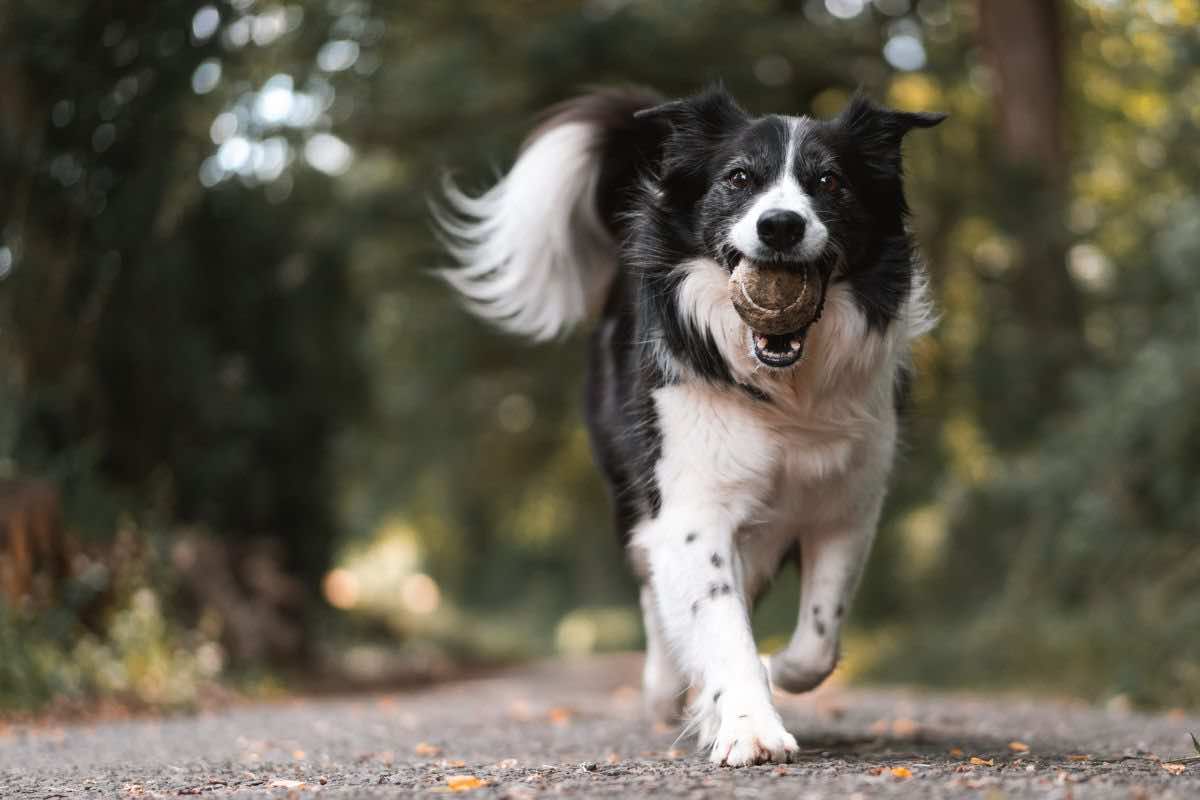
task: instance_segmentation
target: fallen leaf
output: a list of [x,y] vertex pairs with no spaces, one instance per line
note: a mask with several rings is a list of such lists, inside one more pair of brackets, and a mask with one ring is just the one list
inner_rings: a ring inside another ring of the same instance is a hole
[[964,755],[964,751],[959,747],[956,746],[949,749],[948,754],[953,757],[961,757]]
[[518,766],[519,762],[516,758],[506,758],[497,763],[496,766],[501,769],[511,769]]
[[990,767],[994,766],[994,759],[984,759],[973,755],[970,759],[970,764],[977,766],[986,766]]
[[871,724],[868,730],[872,735],[881,735],[887,732],[889,728],[888,723],[884,720],[877,720]]
[[1084,754],[1070,754],[1066,756],[1068,760],[1078,762],[1087,761],[1090,759],[1090,755]]
[[303,781],[288,779],[274,779],[268,784],[268,788],[282,788],[289,789],[300,788],[305,785]]
[[1009,743],[1008,747],[1011,751],[1021,753],[1027,752],[1030,749],[1029,745],[1023,742],[1014,740]]
[[564,707],[557,707],[550,709],[547,713],[547,717],[553,724],[560,725],[565,725],[569,723],[573,714],[572,710]]
[[442,748],[423,741],[417,744],[414,748],[415,755],[433,757],[441,754]]
[[1200,740],[1198,740],[1195,734],[1188,732],[1194,747],[1197,753],[1200,754]]
[[906,737],[914,735],[919,731],[920,725],[916,721],[909,719],[902,718],[893,721],[891,727],[892,733],[897,736]]
[[620,756],[615,752],[610,752],[607,757],[607,763],[612,764],[616,764],[620,762]]
[[879,767],[875,767],[868,770],[868,774],[875,776],[883,775],[884,767],[880,766]]
[[892,776],[898,779],[904,780],[912,777],[912,773],[908,768],[902,767],[893,767],[891,771]]
[[680,749],[673,748],[666,751],[666,758],[671,759],[677,759],[683,757],[686,752]]
[[457,759],[442,759],[439,766],[458,768],[464,767],[467,763],[463,760]]
[[467,791],[483,787],[488,783],[472,775],[455,775],[446,777],[447,786],[454,792]]
[[1181,763],[1175,763],[1163,762],[1161,764],[1162,768],[1169,772],[1170,774],[1178,776],[1184,772],[1186,765]]
[[302,760],[305,758],[306,754],[304,750],[297,749],[292,752],[292,757],[297,760]]

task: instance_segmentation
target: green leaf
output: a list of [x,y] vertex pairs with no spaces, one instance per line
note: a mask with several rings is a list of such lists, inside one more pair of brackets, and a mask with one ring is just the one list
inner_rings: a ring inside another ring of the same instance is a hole
[[1200,754],[1200,741],[1194,733],[1188,732],[1194,747],[1198,754]]

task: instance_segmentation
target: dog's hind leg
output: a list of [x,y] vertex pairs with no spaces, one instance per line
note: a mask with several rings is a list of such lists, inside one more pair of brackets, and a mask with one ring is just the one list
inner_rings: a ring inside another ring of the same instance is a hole
[[647,713],[655,721],[669,724],[677,722],[681,717],[688,681],[679,668],[670,650],[654,600],[652,588],[643,585],[641,598],[646,640],[646,651],[643,672],[644,701]]

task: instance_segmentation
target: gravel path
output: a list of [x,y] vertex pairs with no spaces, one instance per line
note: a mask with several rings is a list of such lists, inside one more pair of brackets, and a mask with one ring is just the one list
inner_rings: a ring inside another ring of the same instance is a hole
[[466,797],[536,798],[541,796],[803,798],[896,797],[1200,798],[1200,763],[1190,763],[1177,776],[1155,759],[1193,755],[1186,732],[1200,729],[1200,716],[1145,715],[1015,697],[989,697],[827,687],[807,696],[780,698],[782,715],[803,749],[798,763],[733,770],[713,767],[667,730],[654,730],[639,719],[638,658],[621,656],[533,666],[492,677],[412,692],[241,706],[196,716],[31,729],[0,725],[0,798],[151,797],[408,797],[461,790]]

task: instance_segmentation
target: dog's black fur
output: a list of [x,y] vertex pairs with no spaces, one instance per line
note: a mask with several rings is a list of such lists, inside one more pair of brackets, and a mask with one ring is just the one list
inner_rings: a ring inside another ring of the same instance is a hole
[[[652,477],[661,444],[650,391],[676,379],[664,365],[664,355],[705,381],[740,385],[753,402],[772,402],[769,395],[756,387],[737,383],[710,332],[696,329],[676,307],[681,263],[696,256],[708,256],[732,270],[742,256],[727,242],[726,231],[753,200],[756,187],[775,181],[784,164],[787,134],[783,117],[749,117],[725,90],[717,86],[691,98],[663,104],[658,94],[637,90],[608,90],[587,95],[555,108],[542,129],[570,120],[591,122],[604,132],[598,202],[606,226],[622,244],[618,272],[592,340],[587,395],[587,418],[593,446],[612,489],[619,534],[627,541],[633,523],[658,512],[659,492]],[[902,188],[901,140],[910,129],[938,125],[943,114],[898,112],[878,107],[860,92],[834,120],[814,120],[805,127],[794,169],[801,186],[819,202],[816,211],[831,236],[820,266],[823,279],[847,282],[870,326],[881,330],[895,320],[910,290],[915,253],[906,227],[908,211]],[[735,188],[721,178],[740,168],[751,180],[746,188]],[[833,174],[835,186],[824,190],[819,181]]]

